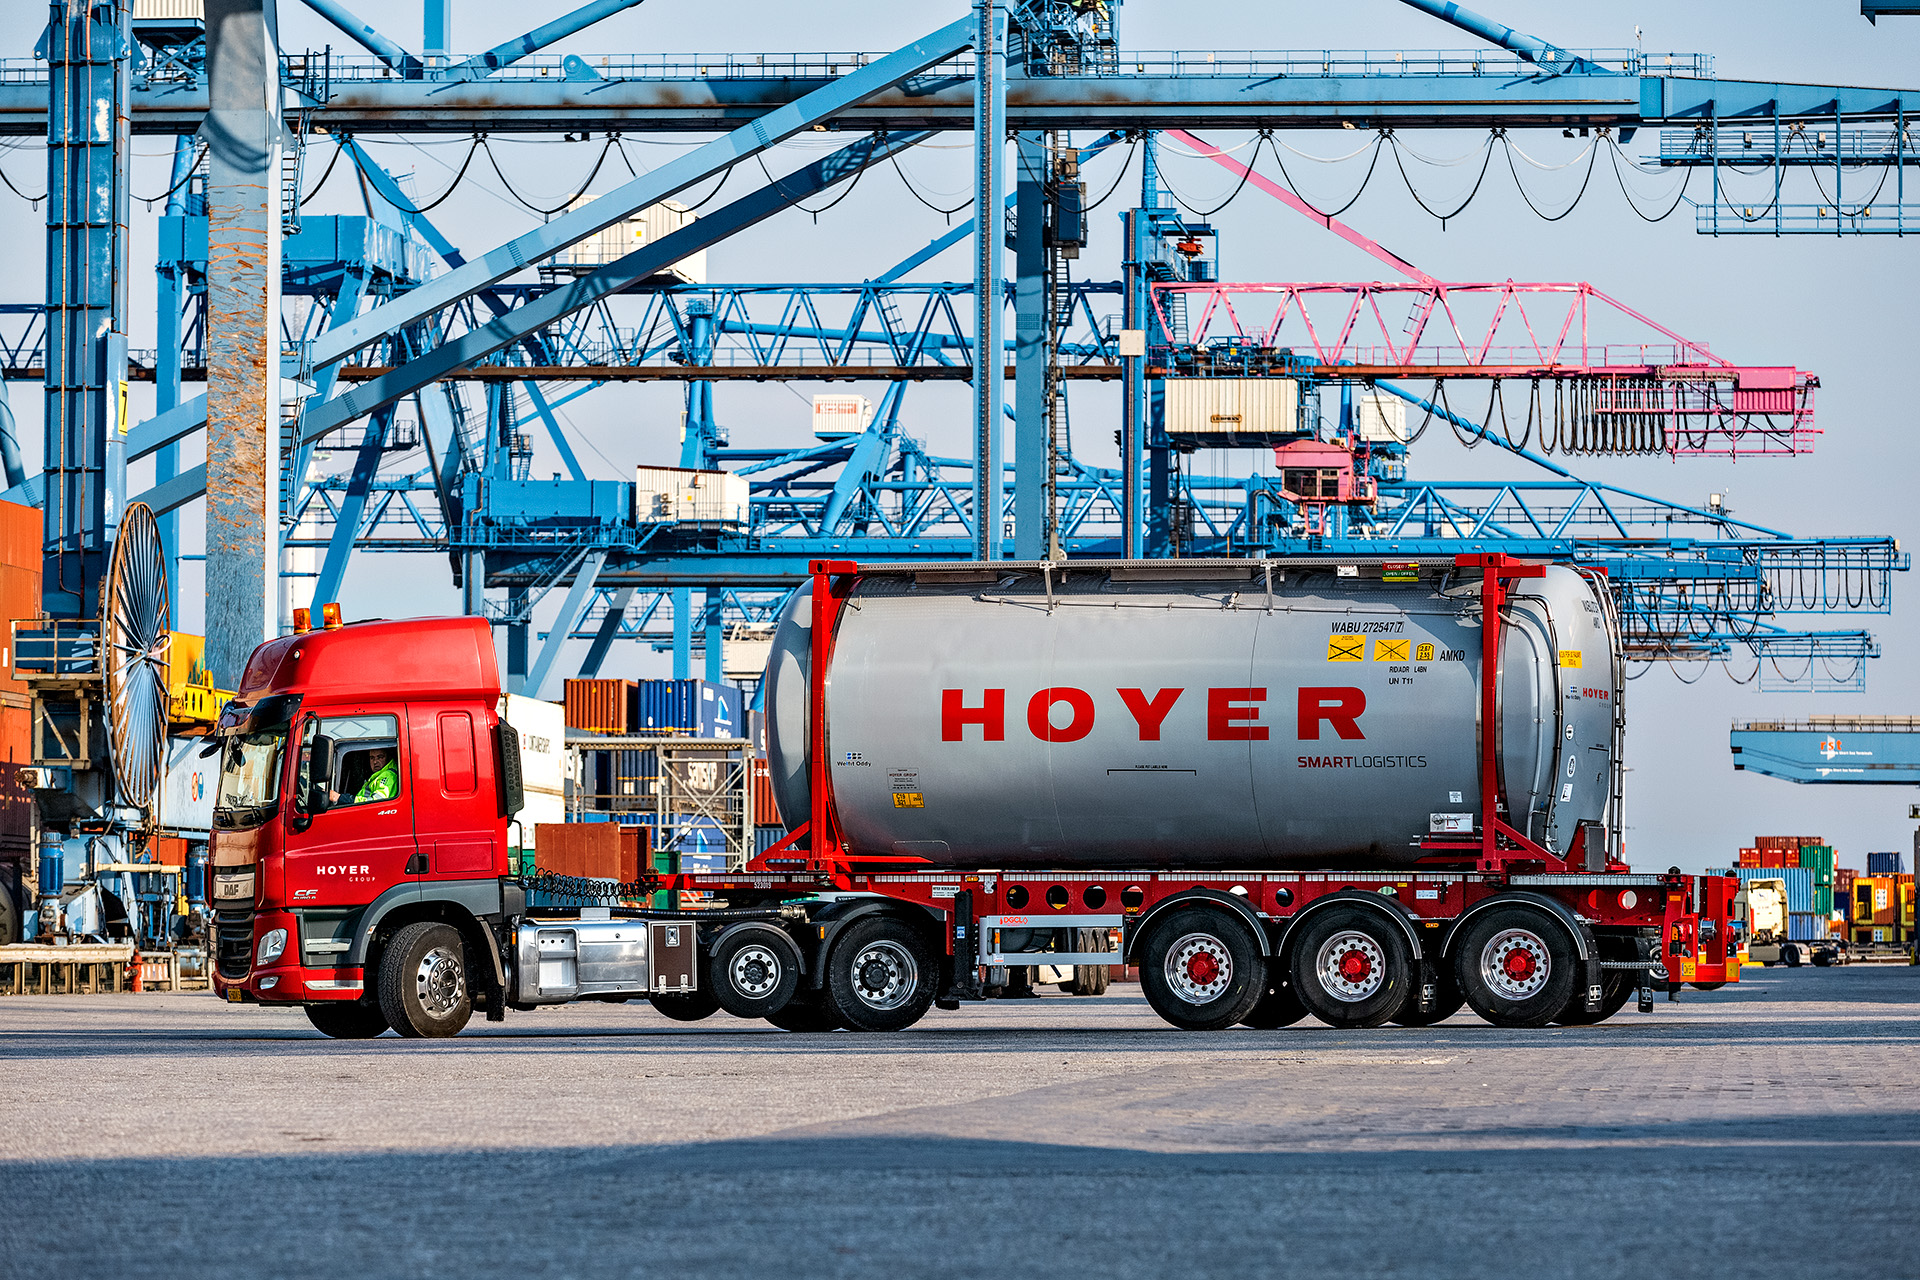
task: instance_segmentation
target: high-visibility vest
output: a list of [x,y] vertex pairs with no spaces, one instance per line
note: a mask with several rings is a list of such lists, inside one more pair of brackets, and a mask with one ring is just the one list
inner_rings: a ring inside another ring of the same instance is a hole
[[363,803],[393,798],[399,791],[396,762],[390,761],[367,779],[355,798],[355,803]]

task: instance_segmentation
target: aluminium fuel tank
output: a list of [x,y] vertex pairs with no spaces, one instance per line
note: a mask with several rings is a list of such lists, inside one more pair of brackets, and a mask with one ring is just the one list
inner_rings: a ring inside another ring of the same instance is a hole
[[[1411,863],[1429,832],[1470,829],[1480,805],[1481,574],[1444,565],[1397,567],[1243,561],[1157,561],[862,569],[836,620],[825,687],[827,773],[837,820],[855,856],[910,856],[957,868],[1301,867]],[[1558,853],[1570,850],[1578,822],[1606,823],[1613,799],[1622,677],[1617,621],[1603,583],[1570,567],[1547,566],[1543,577],[1509,581],[1499,662],[1496,755],[1510,825]],[[767,672],[769,758],[775,797],[789,827],[807,820],[812,604],[804,589],[782,614]]]

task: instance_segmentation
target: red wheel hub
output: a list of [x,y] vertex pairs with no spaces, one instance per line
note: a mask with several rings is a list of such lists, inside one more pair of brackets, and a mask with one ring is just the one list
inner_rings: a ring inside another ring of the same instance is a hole
[[1515,983],[1522,984],[1532,979],[1538,968],[1537,960],[1531,952],[1520,947],[1508,952],[1502,963],[1506,976]]
[[1343,980],[1351,984],[1358,985],[1366,981],[1372,970],[1372,964],[1368,956],[1362,951],[1356,948],[1348,951],[1341,956],[1338,963],[1339,972]]
[[1221,967],[1216,957],[1205,952],[1199,952],[1190,957],[1185,965],[1189,980],[1197,986],[1205,987],[1210,985],[1220,977]]

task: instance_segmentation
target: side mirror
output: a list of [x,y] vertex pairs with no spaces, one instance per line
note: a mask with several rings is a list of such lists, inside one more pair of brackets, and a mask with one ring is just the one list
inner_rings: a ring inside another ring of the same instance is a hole
[[323,813],[328,809],[334,746],[333,739],[324,735],[316,735],[308,741],[308,788],[304,807],[309,814]]

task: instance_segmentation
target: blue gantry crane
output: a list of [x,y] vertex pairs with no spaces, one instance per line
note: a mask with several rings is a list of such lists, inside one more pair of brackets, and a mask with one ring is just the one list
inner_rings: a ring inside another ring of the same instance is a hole
[[[1609,570],[1637,656],[1674,661],[1751,654],[1769,683],[1857,687],[1875,646],[1866,630],[1809,630],[1812,614],[1884,611],[1906,558],[1889,539],[1804,537],[1592,482],[1449,405],[1445,389],[1304,361],[1292,347],[1200,343],[1179,308],[1187,290],[1215,284],[1217,229],[1175,205],[1158,177],[1163,140],[1195,130],[1358,129],[1388,147],[1401,130],[1448,129],[1596,131],[1610,148],[1659,129],[1658,165],[1706,169],[1713,187],[1700,230],[1756,228],[1757,217],[1722,227],[1723,177],[1754,164],[1745,136],[1763,131],[1776,233],[1900,230],[1912,92],[1723,79],[1706,56],[1564,49],[1448,4],[1414,4],[1483,41],[1485,48],[1376,54],[1129,54],[1118,44],[1116,4],[990,3],[893,53],[554,57],[541,50],[629,4],[602,0],[472,58],[448,52],[445,0],[430,1],[419,55],[327,0],[307,1],[368,54],[275,50],[255,68],[189,19],[139,20],[123,7],[128,129],[179,138],[163,236],[156,348],[128,359],[128,375],[156,380],[159,414],[126,432],[124,458],[156,457],[156,485],[143,495],[174,548],[173,514],[211,492],[258,483],[275,501],[218,517],[247,536],[209,541],[209,568],[269,562],[295,591],[249,587],[215,602],[207,627],[252,642],[283,623],[295,597],[331,598],[355,553],[444,554],[468,606],[500,623],[514,682],[550,691],[568,639],[590,640],[583,670],[596,671],[618,639],[670,647],[681,675],[701,648],[714,676],[727,628],[760,626],[809,558],[1508,552],[1580,560]],[[719,285],[679,278],[674,265],[815,195],[840,188],[940,132],[975,131],[976,217],[864,281]],[[464,254],[372,154],[370,140],[424,131],[470,135],[470,163],[492,133],[574,134],[612,150],[622,133],[719,135],[487,252]],[[641,379],[684,384],[687,421],[678,466],[744,479],[746,500],[691,514],[639,510],[640,480],[588,477],[557,411],[571,397]],[[269,175],[274,283],[286,300],[276,376],[211,355],[236,321],[219,303],[236,286],[266,287],[266,256],[238,283],[215,278],[235,258],[209,239],[209,213],[242,164]],[[885,386],[860,429],[758,450],[731,447],[715,399],[728,382],[868,379]],[[806,131],[846,145],[602,261],[578,247]],[[1290,385],[1296,416],[1256,440],[1170,431],[1167,405],[1186,382],[1226,377]],[[1436,483],[1416,474],[1412,443],[1364,424],[1387,396],[1414,419],[1514,453],[1538,469],[1529,481]],[[285,148],[203,155],[192,136],[222,101],[224,74],[277,80],[289,99]],[[1083,273],[1087,165],[1122,146],[1142,167],[1117,277]],[[1823,129],[1850,166],[1877,155],[1896,178],[1893,203],[1827,201],[1837,216],[1803,229],[1779,198],[1790,183],[1821,178]],[[909,383],[949,379],[974,386],[971,453],[939,457],[901,426]],[[1198,445],[1318,456],[1334,490],[1305,494],[1278,474],[1203,476],[1184,464]],[[1071,387],[1086,379],[1120,384],[1119,466],[1090,465],[1072,449]],[[41,376],[48,312],[0,309],[0,350],[14,376]],[[321,156],[362,184],[365,217],[300,217]],[[0,79],[0,133],[46,130],[51,85],[24,74]],[[236,471],[232,449],[182,469],[177,446],[207,424],[212,404],[220,441],[253,434],[268,465]],[[907,279],[962,244],[974,247],[970,281]],[[553,481],[529,474],[533,431],[551,443],[566,471]],[[47,481],[9,475],[13,497],[41,501]],[[534,613],[559,604],[541,637]],[[209,395],[183,397],[196,374]]]

